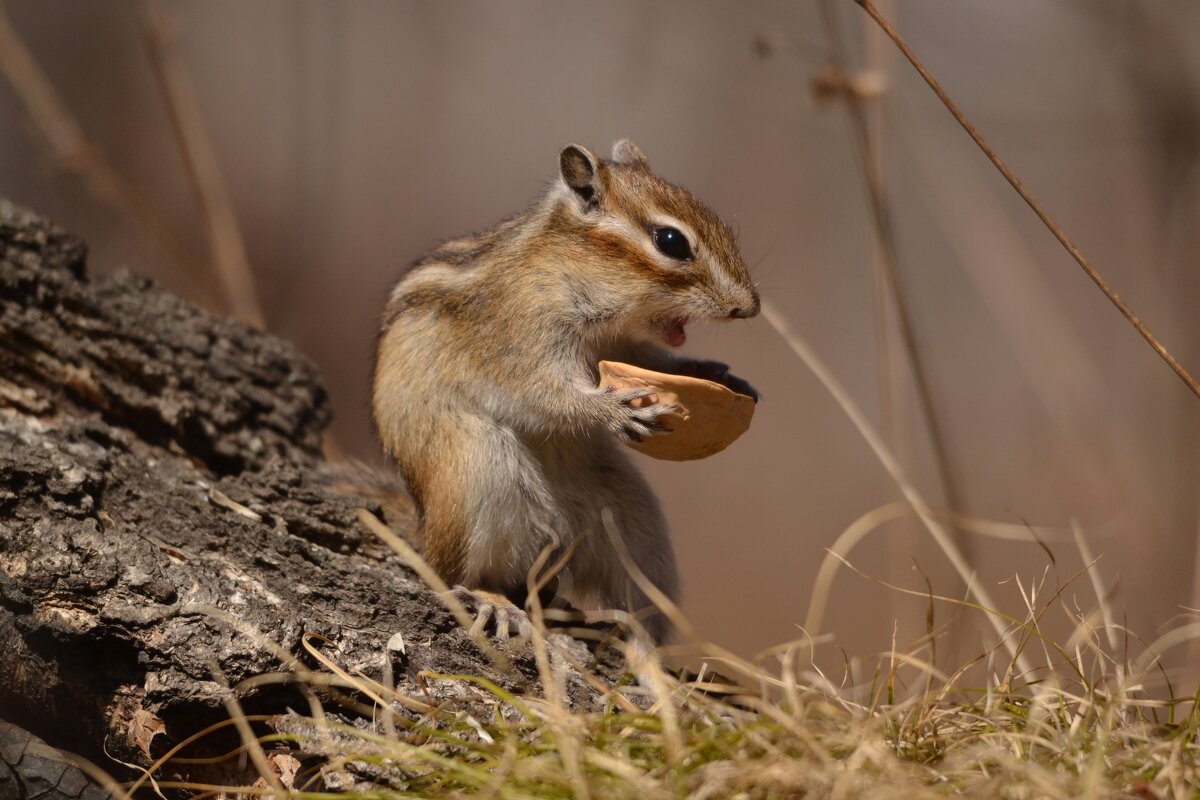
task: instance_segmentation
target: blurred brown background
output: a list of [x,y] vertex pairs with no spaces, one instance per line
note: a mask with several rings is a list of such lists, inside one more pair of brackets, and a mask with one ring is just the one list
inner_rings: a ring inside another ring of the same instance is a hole
[[[605,152],[618,136],[636,139],[659,173],[690,188],[735,223],[763,291],[829,364],[888,438],[924,496],[941,506],[944,491],[890,304],[879,289],[880,253],[843,95],[812,93],[834,53],[817,2],[383,2],[182,0],[154,5],[8,0],[5,15],[63,105],[28,113],[47,87],[30,86],[9,38],[0,88],[0,193],[49,215],[89,239],[95,273],[128,267],[211,309],[228,308],[212,262],[205,220],[154,65],[191,90],[242,237],[268,328],[293,340],[319,363],[331,390],[337,443],[352,456],[376,460],[365,394],[375,316],[403,265],[443,238],[485,226],[529,203],[555,174],[557,150],[572,140]],[[1018,588],[1045,579],[1042,600],[1083,562],[1068,526],[1084,529],[1122,622],[1149,638],[1187,606],[1200,606],[1200,400],[1192,396],[1083,275],[851,1],[829,4],[870,124],[896,235],[900,274],[961,512],[1004,523],[1016,540],[961,533],[979,581],[1012,612],[1023,608]],[[908,0],[883,6],[948,90],[1105,275],[1184,364],[1200,372],[1197,157],[1200,151],[1200,6],[1185,1],[1073,0],[977,4]],[[642,461],[666,507],[684,572],[687,611],[705,635],[744,654],[799,636],[823,550],[858,517],[899,495],[842,411],[764,320],[691,330],[687,351],[728,361],[765,394],[753,428],[735,447],[706,462],[679,464]],[[923,633],[925,605],[844,570],[836,579],[824,627],[850,655],[868,655]],[[850,555],[863,572],[913,589],[963,592],[942,554],[909,515],[870,534]],[[978,653],[987,627],[974,617],[955,628],[964,652]],[[74,132],[46,125],[65,110],[96,150],[71,155]],[[1097,605],[1086,578],[1063,593],[1067,609]],[[147,48],[147,11],[162,22],[157,51]],[[1021,528],[1039,524],[1056,564]],[[1068,614],[1057,608],[1046,620],[1066,627]]]

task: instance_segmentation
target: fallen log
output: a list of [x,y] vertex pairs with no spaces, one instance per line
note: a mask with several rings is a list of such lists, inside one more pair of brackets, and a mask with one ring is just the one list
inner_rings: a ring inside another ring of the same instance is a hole
[[[80,240],[31,213],[0,201],[0,718],[62,750],[79,753],[112,771],[118,762],[145,768],[170,745],[227,715],[228,687],[283,667],[283,660],[314,666],[310,648],[321,648],[347,670],[376,678],[386,674],[428,693],[420,671],[475,674],[509,687],[537,679],[532,656],[516,652],[511,671],[494,665],[454,620],[437,596],[355,518],[364,506],[401,534],[411,531],[414,516],[398,486],[390,504],[377,493],[335,487],[320,444],[331,413],[315,367],[289,343],[245,325],[207,313],[128,273],[90,280],[85,273],[86,248]],[[279,715],[304,704],[293,688],[267,685],[238,693],[246,714]],[[585,705],[599,701],[597,692],[576,675],[566,681],[572,701]],[[611,659],[599,668],[609,681],[621,672]]]

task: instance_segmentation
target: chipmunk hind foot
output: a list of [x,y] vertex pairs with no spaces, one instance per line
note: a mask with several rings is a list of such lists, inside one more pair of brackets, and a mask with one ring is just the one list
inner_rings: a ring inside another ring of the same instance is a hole
[[487,636],[501,643],[515,642],[521,644],[530,640],[533,633],[533,623],[529,616],[523,609],[519,608],[505,595],[482,589],[471,589],[458,584],[452,591],[454,598],[469,610],[473,610],[474,620],[468,632],[473,639],[483,636]]

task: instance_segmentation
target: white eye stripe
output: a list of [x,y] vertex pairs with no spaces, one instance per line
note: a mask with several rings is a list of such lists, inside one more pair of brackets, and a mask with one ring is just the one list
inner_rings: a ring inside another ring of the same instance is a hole
[[605,229],[618,234],[632,241],[639,241],[644,238],[644,233],[624,218],[602,220],[597,226],[598,228]]
[[647,254],[662,264],[678,268],[678,261],[662,253],[655,244],[653,233],[657,228],[675,228],[687,239],[689,249],[695,254],[697,247],[698,237],[690,226],[675,219],[661,215],[656,215],[640,225],[624,217],[610,218],[600,221],[596,227],[615,233],[635,243]]
[[[597,226],[620,235],[624,238],[635,243],[647,254],[660,261],[667,258],[654,245],[652,233],[655,227],[677,227],[678,223],[665,223],[661,225],[653,222],[649,231],[624,218],[604,220]],[[684,228],[679,228],[684,235],[688,235]]]

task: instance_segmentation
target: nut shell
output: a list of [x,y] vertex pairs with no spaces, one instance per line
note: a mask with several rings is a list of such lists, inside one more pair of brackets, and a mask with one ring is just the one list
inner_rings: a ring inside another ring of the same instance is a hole
[[660,402],[678,406],[681,411],[664,416],[661,420],[671,432],[648,437],[642,442],[629,444],[633,449],[657,459],[679,461],[707,458],[725,449],[748,429],[756,404],[752,398],[735,392],[718,383],[694,377],[656,372],[620,362],[600,361],[599,366],[600,386],[622,389],[651,389],[655,394],[638,402],[639,406]]

